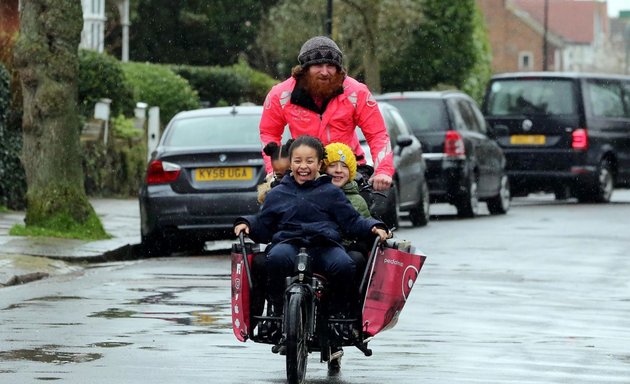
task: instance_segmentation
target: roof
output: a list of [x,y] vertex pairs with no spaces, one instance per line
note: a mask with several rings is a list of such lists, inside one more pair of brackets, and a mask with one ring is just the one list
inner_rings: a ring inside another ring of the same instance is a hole
[[222,107],[204,108],[198,109],[179,112],[174,118],[180,119],[181,118],[191,118],[209,116],[214,116],[230,114],[234,114],[235,111],[237,115],[238,114],[251,114],[258,115],[262,114],[263,106],[232,106],[228,107]]
[[[548,31],[560,37],[567,42],[579,44],[590,44],[594,42],[596,31],[607,33],[608,29],[607,7],[606,3],[588,0],[548,0]],[[538,23],[544,26],[545,0],[511,0],[512,4],[519,9],[526,12]]]
[[492,76],[492,80],[501,79],[524,78],[559,78],[576,79],[580,78],[603,79],[611,79],[630,80],[630,76],[610,74],[579,72],[513,72],[511,73],[503,73]]
[[449,95],[465,95],[465,93],[457,90],[446,90],[442,91],[412,91],[394,92],[386,93],[379,95],[375,95],[375,99],[382,100],[400,98],[442,98]]

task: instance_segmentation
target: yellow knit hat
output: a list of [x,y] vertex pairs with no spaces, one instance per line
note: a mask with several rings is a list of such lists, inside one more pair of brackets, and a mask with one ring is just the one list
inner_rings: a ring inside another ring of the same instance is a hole
[[332,163],[340,161],[346,164],[349,170],[349,181],[354,180],[356,173],[357,169],[357,165],[356,158],[353,152],[350,147],[342,143],[337,142],[328,144],[325,148],[326,152],[326,157],[324,160],[324,166],[327,167]]

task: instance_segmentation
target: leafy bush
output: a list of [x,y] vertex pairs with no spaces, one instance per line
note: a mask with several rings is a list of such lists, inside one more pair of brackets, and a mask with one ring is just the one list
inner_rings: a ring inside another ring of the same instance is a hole
[[125,78],[119,61],[115,58],[107,54],[102,54],[95,51],[87,50],[79,50],[79,79],[78,83],[79,91],[79,104],[81,113],[84,117],[89,118],[93,115],[96,102],[103,98],[108,98],[112,100],[111,109],[112,117],[121,114],[131,115],[135,104],[131,87],[125,82]]
[[208,67],[180,66],[171,66],[173,71],[187,80],[198,93],[201,100],[211,106],[237,105],[246,102],[251,102],[257,104],[262,104],[267,93],[277,81],[265,74],[257,71],[248,66],[246,62],[242,61],[230,67],[220,67],[216,66]]
[[9,74],[6,69],[2,63],[0,63],[0,125],[4,125],[4,121],[6,117],[6,113],[8,109],[10,102],[10,81]]
[[143,130],[137,129],[134,125],[134,120],[130,118],[126,118],[123,114],[113,117],[111,120],[113,135],[115,137],[123,139],[128,139],[141,138],[144,134]]
[[257,104],[262,105],[266,96],[269,91],[278,81],[264,73],[253,69],[244,61],[242,60],[235,64],[231,67],[238,75],[248,80],[248,84],[244,93],[245,101],[249,101]]
[[19,159],[22,143],[21,131],[17,129],[12,129],[11,124],[6,124],[8,115],[10,111],[10,100],[11,102],[9,75],[4,66],[0,63],[0,205],[15,209],[22,209],[25,205],[25,200],[26,186],[24,170]]
[[490,68],[487,50],[489,46],[487,33],[477,5],[474,0],[464,0],[456,2],[449,2],[441,0],[424,0],[422,4],[423,19],[411,33],[412,38],[403,43],[400,54],[392,60],[383,64],[382,75],[383,92],[415,90],[428,90],[439,84],[450,84],[472,94],[477,99],[478,89],[485,87],[485,74]]
[[211,106],[240,104],[243,91],[247,85],[246,81],[229,68],[217,67],[174,66],[171,66],[173,71],[188,81],[192,88],[196,90],[201,100]]
[[127,140],[117,139],[105,146],[102,142],[82,142],[83,165],[85,177],[85,188],[88,196],[137,196],[146,168],[147,149],[144,140]]
[[484,95],[486,87],[492,75],[492,71],[491,67],[492,61],[492,54],[488,34],[486,30],[485,22],[481,11],[477,5],[473,18],[474,29],[472,38],[474,46],[474,50],[475,62],[462,86],[462,90],[467,93],[481,105]]
[[166,66],[146,63],[130,63],[121,63],[125,76],[126,81],[131,85],[135,101],[145,102],[151,106],[158,106],[160,109],[160,118],[163,123],[167,122],[177,113],[181,111],[199,108],[200,103],[198,94],[183,77],[176,74]]

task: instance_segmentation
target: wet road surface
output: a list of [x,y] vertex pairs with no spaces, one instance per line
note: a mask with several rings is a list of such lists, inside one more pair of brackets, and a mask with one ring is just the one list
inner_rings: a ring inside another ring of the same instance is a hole
[[[436,207],[429,227],[416,229],[403,225],[396,237],[409,239],[429,256],[397,326],[372,340],[373,357],[364,357],[358,350],[346,348],[341,376],[328,378],[326,368],[313,353],[308,362],[307,383],[630,383],[630,236],[627,231],[630,214],[630,191],[622,191],[610,205],[583,205],[556,202],[546,197],[515,200],[515,207],[505,216],[483,216],[470,220],[456,220],[448,207]],[[270,353],[269,345],[237,342],[231,332],[229,306],[229,259],[222,255],[155,259],[95,265],[78,274],[67,275],[0,290],[0,383],[40,383],[47,380],[69,383],[281,383],[285,382],[284,358]]]

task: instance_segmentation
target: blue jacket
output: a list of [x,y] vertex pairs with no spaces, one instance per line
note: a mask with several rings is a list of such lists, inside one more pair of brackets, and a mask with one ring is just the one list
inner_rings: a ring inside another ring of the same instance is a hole
[[313,246],[324,245],[328,240],[339,244],[346,235],[358,237],[367,237],[371,235],[371,228],[376,225],[385,229],[386,225],[375,219],[362,217],[349,201],[342,190],[331,183],[331,179],[328,175],[324,175],[312,181],[308,181],[301,185],[297,183],[291,175],[285,175],[279,184],[270,190],[261,209],[258,214],[238,218],[236,223],[246,222],[250,229],[250,238],[257,243],[271,243],[275,244],[286,240],[299,239],[307,246]]

